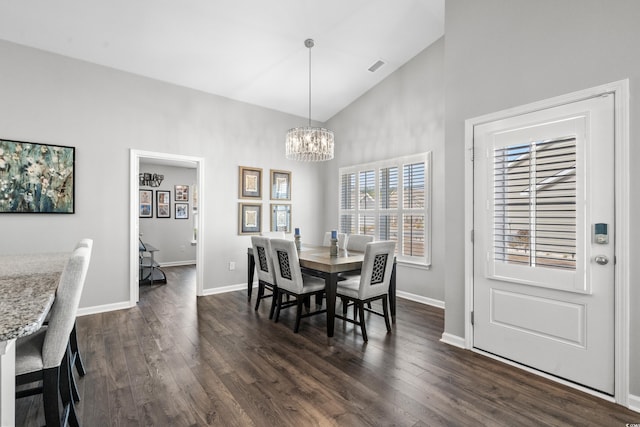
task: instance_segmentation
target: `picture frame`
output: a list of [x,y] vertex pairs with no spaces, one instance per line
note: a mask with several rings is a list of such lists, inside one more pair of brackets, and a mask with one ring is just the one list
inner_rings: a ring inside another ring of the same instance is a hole
[[246,203],[239,203],[238,234],[243,235],[256,234],[260,234],[262,230],[262,204]]
[[170,218],[171,216],[170,196],[171,192],[163,190],[156,190],[156,218]]
[[278,170],[270,169],[270,176],[271,200],[291,200],[291,171]]
[[176,202],[175,204],[174,202],[175,210],[175,219],[188,219],[189,217],[189,204],[187,203],[180,203]]
[[71,214],[75,214],[75,147],[0,139],[0,176],[4,177],[5,184],[0,186],[0,213]]
[[262,199],[262,194],[261,190],[262,186],[262,169],[242,166],[239,166],[239,198],[244,199]]
[[189,200],[189,186],[187,185],[175,185],[174,189],[174,193],[175,195],[174,199],[177,203],[179,201],[182,202],[188,202]]
[[282,231],[286,233],[291,233],[291,210],[292,208],[290,204],[270,204],[271,221],[271,225],[270,229],[272,232],[277,231]]
[[139,190],[139,218],[153,218],[153,190]]

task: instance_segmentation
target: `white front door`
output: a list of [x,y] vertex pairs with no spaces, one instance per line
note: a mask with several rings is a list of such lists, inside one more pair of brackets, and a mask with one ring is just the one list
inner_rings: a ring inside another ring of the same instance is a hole
[[473,329],[474,347],[605,393],[614,394],[614,95],[606,95],[475,126],[474,131],[474,301]]

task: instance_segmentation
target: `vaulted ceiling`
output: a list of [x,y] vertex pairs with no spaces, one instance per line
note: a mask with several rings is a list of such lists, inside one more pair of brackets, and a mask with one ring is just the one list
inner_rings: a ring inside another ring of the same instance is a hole
[[[304,45],[304,39],[313,38],[316,45],[311,49],[312,90],[312,116],[314,120],[326,121],[443,35],[444,31],[444,0],[27,0],[0,0],[0,39],[25,45],[167,82],[305,117],[309,107],[309,51]],[[379,60],[385,62],[375,73],[367,70]]]

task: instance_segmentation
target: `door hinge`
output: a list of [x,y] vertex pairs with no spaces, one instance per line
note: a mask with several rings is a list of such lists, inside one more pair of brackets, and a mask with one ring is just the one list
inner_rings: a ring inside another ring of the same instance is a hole
[[469,148],[470,156],[470,161],[473,162],[474,160],[474,148],[472,147],[473,148]]
[[471,311],[470,313],[470,317],[471,325],[474,325],[474,311]]
[[472,244],[474,241],[474,230],[472,229],[470,233],[470,237]]

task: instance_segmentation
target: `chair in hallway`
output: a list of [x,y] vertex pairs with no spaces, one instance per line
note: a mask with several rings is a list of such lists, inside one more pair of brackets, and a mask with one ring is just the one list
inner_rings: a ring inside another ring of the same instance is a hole
[[[395,250],[395,241],[379,241],[366,244],[364,259],[361,274],[337,283],[337,297],[342,300],[343,308],[342,315],[335,314],[335,317],[360,326],[364,342],[368,341],[366,329],[364,312],[367,311],[384,317],[387,331],[391,333],[388,304],[388,292],[392,273]],[[382,300],[383,314],[365,307],[365,304],[379,299]],[[347,308],[351,300],[354,306],[354,319],[348,319],[347,314]]]
[[[301,270],[297,250],[293,241],[281,239],[271,239],[271,254],[275,267],[275,277],[277,285],[276,291],[277,295],[277,303],[275,315],[275,322],[278,322],[281,308],[295,305],[297,309],[294,329],[294,333],[298,333],[301,318],[312,316],[317,314],[326,313],[326,309],[320,309],[302,314],[302,308],[306,301],[309,301],[311,295],[320,296],[324,294],[325,284],[324,279],[311,276],[303,276]],[[289,304],[283,306],[283,295],[292,296],[297,300]]]

